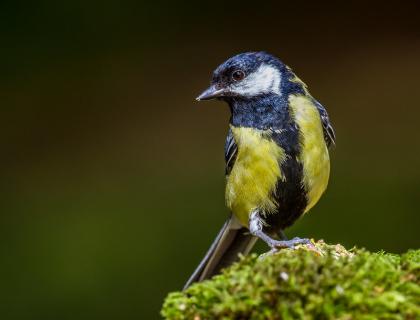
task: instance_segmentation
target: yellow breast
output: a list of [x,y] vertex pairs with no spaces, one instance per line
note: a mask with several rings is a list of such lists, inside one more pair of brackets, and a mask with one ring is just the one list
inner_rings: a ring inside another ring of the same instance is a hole
[[227,205],[245,227],[248,225],[249,214],[255,209],[259,209],[262,214],[274,211],[276,207],[276,202],[272,195],[275,189],[277,181],[282,178],[280,166],[285,157],[284,150],[277,145],[274,141],[266,137],[265,131],[248,128],[230,126],[236,143],[238,147],[238,151],[235,163],[227,179],[226,190],[225,196]]
[[289,98],[289,104],[292,115],[300,129],[300,141],[302,149],[298,160],[303,163],[303,180],[307,194],[308,203],[305,212],[311,209],[317,202],[327,187],[329,178],[330,168],[330,163],[328,150],[324,140],[322,124],[319,113],[316,107],[308,97],[304,96],[297,96],[291,95]]

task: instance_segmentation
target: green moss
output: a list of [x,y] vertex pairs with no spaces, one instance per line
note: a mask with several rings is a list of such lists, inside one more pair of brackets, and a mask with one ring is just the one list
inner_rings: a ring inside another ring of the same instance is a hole
[[420,250],[411,251],[401,256],[382,252],[376,253],[355,249],[348,251],[339,245],[327,245],[320,241],[313,247],[303,246],[295,250],[282,250],[275,254],[267,254],[259,259],[255,254],[245,257],[219,275],[210,280],[195,284],[183,292],[170,293],[166,299],[161,313],[164,318],[176,320],[187,319],[201,320],[208,319],[364,319],[420,319]]

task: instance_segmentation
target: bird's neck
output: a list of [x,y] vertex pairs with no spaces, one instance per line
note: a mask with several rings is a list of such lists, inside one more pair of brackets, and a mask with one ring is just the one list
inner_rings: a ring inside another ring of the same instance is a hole
[[286,126],[290,119],[288,104],[288,99],[290,95],[307,95],[308,93],[305,84],[288,68],[285,67],[281,69],[282,75],[280,89],[281,95],[275,94],[267,94],[261,95],[251,98],[242,98],[232,97],[226,99],[230,107],[232,116],[230,121],[232,125],[239,127],[251,127],[259,129],[278,129]]
[[228,101],[231,111],[231,116],[230,123],[236,127],[250,127],[263,130],[271,128],[278,128],[288,117],[288,113],[287,100],[281,96],[275,95],[268,95],[264,96],[259,96],[252,99],[233,99]]

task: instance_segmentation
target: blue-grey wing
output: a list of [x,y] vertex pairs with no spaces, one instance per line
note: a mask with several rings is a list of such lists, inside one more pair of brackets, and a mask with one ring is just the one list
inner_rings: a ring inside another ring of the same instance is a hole
[[235,162],[238,150],[238,148],[232,133],[231,129],[230,128],[226,139],[225,148],[225,175],[229,175],[232,169]]
[[336,138],[334,130],[330,121],[329,118],[328,114],[326,110],[319,102],[315,101],[315,104],[318,110],[320,115],[323,128],[324,138],[325,141],[328,147],[332,146],[330,145],[335,145]]

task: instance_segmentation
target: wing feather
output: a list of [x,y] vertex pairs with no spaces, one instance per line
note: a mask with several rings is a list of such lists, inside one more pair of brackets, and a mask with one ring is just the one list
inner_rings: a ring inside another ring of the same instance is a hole
[[229,128],[229,131],[226,139],[225,148],[225,175],[229,175],[235,162],[238,150],[238,148],[231,130]]
[[329,118],[328,114],[326,110],[319,102],[315,101],[315,104],[319,112],[323,126],[324,138],[326,142],[328,147],[335,144],[336,139],[335,132],[329,119]]

